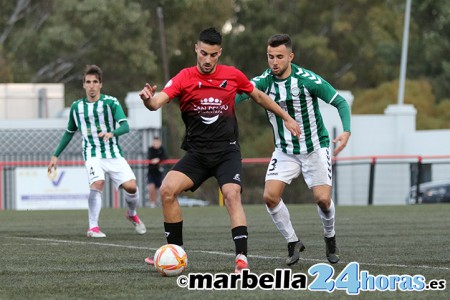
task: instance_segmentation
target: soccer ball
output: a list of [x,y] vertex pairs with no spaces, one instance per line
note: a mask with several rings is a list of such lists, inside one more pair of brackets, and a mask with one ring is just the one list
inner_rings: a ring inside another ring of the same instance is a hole
[[156,252],[154,256],[154,265],[157,271],[163,275],[161,276],[175,276],[179,275],[186,269],[188,261],[186,253],[183,248],[177,245],[173,244],[167,244],[160,247]]

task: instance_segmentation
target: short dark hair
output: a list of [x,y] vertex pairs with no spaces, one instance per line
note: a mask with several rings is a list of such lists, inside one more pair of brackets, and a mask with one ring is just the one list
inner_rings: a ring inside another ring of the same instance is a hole
[[83,83],[84,81],[86,76],[89,75],[96,75],[100,83],[102,82],[102,72],[101,68],[96,65],[86,65],[83,78]]
[[293,48],[292,41],[289,35],[287,34],[275,34],[268,39],[268,46],[273,47],[277,47],[281,45],[285,45],[287,49],[288,48],[292,50]]
[[203,42],[210,45],[221,45],[222,41],[222,37],[220,33],[214,27],[210,27],[201,31],[199,34],[198,41]]

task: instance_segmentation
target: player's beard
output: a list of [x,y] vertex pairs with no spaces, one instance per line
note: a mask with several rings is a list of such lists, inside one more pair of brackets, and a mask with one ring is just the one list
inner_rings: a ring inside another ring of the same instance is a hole
[[199,64],[200,71],[204,74],[208,74],[212,73],[215,69],[215,65],[209,64]]
[[273,75],[278,78],[284,78],[288,69],[288,66],[284,67],[286,68],[279,68],[279,66],[277,70],[272,69],[274,68],[272,66],[271,70]]

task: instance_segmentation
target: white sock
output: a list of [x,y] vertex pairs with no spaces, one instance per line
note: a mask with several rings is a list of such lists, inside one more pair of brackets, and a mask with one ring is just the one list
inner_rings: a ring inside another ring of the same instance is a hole
[[88,198],[88,212],[89,228],[98,227],[99,214],[100,214],[102,202],[102,192],[94,189],[90,189],[90,192]]
[[325,237],[329,238],[335,236],[335,208],[333,200],[331,200],[331,204],[327,212],[323,212],[319,206],[317,206],[317,208],[318,212],[323,224],[324,232]]
[[272,218],[274,223],[280,232],[287,241],[288,243],[298,241],[298,238],[293,227],[290,219],[290,215],[288,210],[282,199],[281,199],[280,203],[275,207],[271,209],[266,206],[268,212]]
[[125,197],[124,197],[126,202],[128,206],[128,212],[130,216],[134,216],[138,213],[136,213],[136,208],[139,202],[139,191],[137,187],[135,194],[129,194],[125,189],[124,191]]

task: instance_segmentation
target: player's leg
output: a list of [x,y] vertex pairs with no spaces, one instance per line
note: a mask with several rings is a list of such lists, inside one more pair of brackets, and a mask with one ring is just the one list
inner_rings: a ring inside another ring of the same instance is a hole
[[265,184],[264,195],[263,197],[266,204],[267,211],[271,217],[273,222],[279,231],[287,241],[288,255],[285,263],[289,266],[298,262],[300,256],[300,252],[304,251],[305,247],[302,241],[298,238],[291,221],[289,210],[281,198],[281,196],[286,184],[284,182],[277,180],[268,180]]
[[146,234],[146,227],[142,220],[141,220],[137,214],[137,207],[140,201],[139,190],[137,185],[136,180],[133,179],[122,183],[120,187],[124,189],[124,198],[127,204],[128,208],[126,215],[126,218],[132,223],[135,228],[136,233],[141,234]]
[[194,185],[193,181],[185,174],[179,171],[171,170],[167,174],[163,181],[160,189],[161,197],[161,201],[164,219],[164,225],[166,237],[168,243],[183,246],[182,226],[183,222],[182,213],[178,200],[179,193],[191,189]]
[[201,155],[190,152],[187,152],[173,167],[164,178],[160,188],[161,200],[164,218],[164,225],[167,242],[181,246],[183,245],[183,238],[182,234],[183,222],[181,209],[179,205],[178,198],[179,194],[187,190],[191,190],[193,191],[199,187],[203,181],[207,179],[209,170],[205,164],[205,160]]
[[140,202],[140,197],[135,175],[130,166],[123,157],[118,157],[120,158],[103,159],[102,163],[104,170],[108,172],[112,181],[117,189],[122,188],[124,191],[124,198],[128,208],[126,213],[126,217],[133,225],[137,234],[146,234],[146,229],[145,225],[137,214],[137,207]]
[[312,187],[313,196],[315,201],[317,205],[317,210],[323,224],[324,233],[325,237],[333,237],[335,234],[335,209],[333,201],[331,199],[332,187],[328,185],[320,185]]
[[279,151],[274,151],[271,160],[267,169],[265,187],[263,197],[268,212],[277,228],[286,240],[288,249],[288,257],[286,260],[286,264],[290,266],[298,262],[300,256],[300,252],[304,251],[305,247],[298,237],[292,225],[289,210],[281,198],[286,185],[291,183],[292,179],[297,178],[300,174],[300,163],[298,159],[295,155],[289,155]]
[[339,260],[339,249],[336,244],[335,223],[335,208],[334,203],[331,198],[331,193],[332,189],[331,186],[325,185],[320,186],[316,186],[312,188],[315,201],[316,201],[318,213],[322,221],[324,230],[324,238],[326,246],[326,254],[327,258],[330,263],[337,263]]
[[239,272],[243,269],[248,268],[247,252],[248,250],[248,232],[246,218],[241,199],[241,178],[242,170],[241,155],[239,151],[233,151],[216,157],[219,162],[214,171],[217,180],[221,189],[224,199],[224,203],[227,209],[230,219],[232,237],[235,244],[235,251],[236,255],[235,262],[235,272]]
[[88,219],[89,227],[87,233],[87,237],[93,237],[97,238],[106,237],[104,233],[100,231],[99,224],[98,225],[102,202],[102,193],[104,185],[104,178],[105,180],[104,172],[100,164],[100,160],[96,158],[90,158],[85,162],[85,166],[88,174],[88,179],[90,188],[90,192],[88,198]]
[[245,212],[244,211],[241,200],[241,189],[240,185],[233,183],[228,183],[221,186],[225,206],[228,212],[230,219],[232,237],[235,244],[235,251],[236,255],[235,262],[235,272],[239,273],[243,269],[248,268],[247,252],[248,250],[248,231]]
[[332,174],[330,150],[327,148],[322,148],[315,151],[309,155],[305,163],[303,164],[304,168],[303,172],[306,183],[312,190],[314,199],[317,205],[319,215],[323,224],[324,234],[324,238],[326,246],[326,254],[327,258],[330,263],[337,263],[339,260],[339,250],[336,244],[335,229],[335,209],[334,204],[331,198],[332,190]]
[[[183,222],[181,209],[177,197],[183,191],[191,189],[194,185],[193,181],[185,174],[179,171],[171,170],[167,174],[163,181],[160,189],[161,195],[161,201],[164,218],[164,227],[166,238],[168,244],[175,244],[183,247]],[[185,164],[182,162],[186,160],[181,159],[174,168],[176,167],[181,169],[185,169]],[[152,256],[145,258],[145,262],[149,265],[154,265],[154,261]]]

